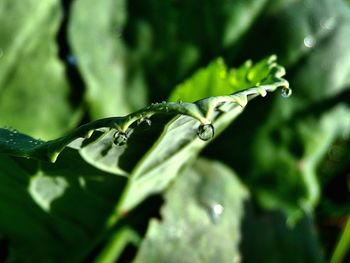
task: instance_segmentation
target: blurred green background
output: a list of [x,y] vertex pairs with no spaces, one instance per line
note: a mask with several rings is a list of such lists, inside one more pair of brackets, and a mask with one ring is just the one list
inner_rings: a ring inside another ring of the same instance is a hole
[[[55,138],[82,123],[109,116],[123,116],[156,101],[167,100],[174,88],[199,69],[220,56],[231,67],[238,66],[248,59],[258,60],[272,54],[277,54],[279,63],[286,68],[288,80],[293,90],[293,96],[287,100],[275,95],[263,100],[259,99],[251,102],[244,113],[222,134],[203,151],[202,156],[219,161],[235,171],[249,193],[250,199],[245,203],[239,247],[242,262],[349,262],[350,224],[350,82],[350,13],[349,0],[222,0],[218,1],[168,0],[164,1],[148,0],[139,1],[109,0],[0,0],[0,126],[15,128],[36,138],[47,140]],[[145,231],[149,218],[157,214],[161,203],[156,197],[137,210],[145,221],[139,227]],[[11,254],[11,240],[0,232],[0,260]],[[136,262],[142,262],[147,253],[141,250]],[[227,168],[213,168],[216,174]],[[125,263],[133,257],[124,254]],[[171,191],[164,198],[171,198]],[[0,216],[4,211],[1,205]]]

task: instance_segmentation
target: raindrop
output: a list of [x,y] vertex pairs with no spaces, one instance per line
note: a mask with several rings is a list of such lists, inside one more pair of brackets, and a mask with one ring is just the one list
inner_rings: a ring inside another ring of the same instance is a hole
[[223,205],[222,205],[218,203],[214,204],[210,207],[210,216],[213,223],[216,224],[218,223],[224,210],[224,209]]
[[128,137],[126,133],[125,132],[121,132],[117,131],[114,135],[114,139],[115,138],[113,142],[116,146],[122,146],[126,144],[128,139]]
[[281,95],[283,98],[287,98],[291,96],[292,92],[292,91],[291,89],[287,87],[283,87],[281,91]]
[[182,100],[178,100],[177,103],[182,104],[183,104],[183,101]]
[[316,44],[316,40],[313,36],[309,35],[310,36],[306,36],[304,39],[304,46],[308,48],[313,48],[315,45]]
[[210,140],[214,135],[214,126],[211,124],[207,124],[203,125],[203,124],[199,126],[197,130],[197,135],[201,140],[206,141]]

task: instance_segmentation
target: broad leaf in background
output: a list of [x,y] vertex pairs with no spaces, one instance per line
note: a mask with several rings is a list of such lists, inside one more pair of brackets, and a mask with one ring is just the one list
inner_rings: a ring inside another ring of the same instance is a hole
[[184,170],[177,180],[167,190],[165,194],[165,204],[161,209],[161,219],[152,219],[137,256],[134,262],[172,262],[195,263],[216,262],[225,263],[240,262],[239,244],[241,237],[240,231],[241,221],[244,209],[244,202],[248,196],[247,190],[239,181],[232,170],[219,162],[199,159],[188,169]]
[[56,36],[61,20],[61,13],[60,2],[56,0],[50,0],[38,3],[37,1],[29,0],[19,1],[5,0],[0,2],[0,22],[1,26],[0,49],[0,125],[16,127],[22,131],[36,137],[48,139],[59,136],[70,127],[76,124],[77,119],[72,108],[69,104],[69,88],[65,76],[64,69],[57,56]]
[[67,148],[62,154],[62,158],[54,164],[0,155],[0,208],[1,212],[0,223],[0,232],[5,239],[10,262],[39,262],[45,259],[54,262],[80,261],[102,230],[106,219],[125,184],[125,179],[101,171],[89,165],[81,158],[77,152]]
[[[254,57],[261,57],[271,53],[276,53],[291,75],[289,77],[291,86],[303,104],[289,105],[294,108],[304,107],[313,102],[319,102],[330,97],[334,97],[350,87],[350,81],[348,77],[350,73],[350,47],[347,43],[350,37],[350,9],[343,0],[318,0],[296,1],[284,0],[280,1],[271,1],[267,10],[261,20],[251,32],[244,44],[245,50]],[[259,39],[259,45],[267,48],[256,48],[256,39]]]
[[144,106],[145,100],[145,90],[131,90],[127,83],[128,63],[127,49],[124,45],[122,38],[121,38],[126,18],[125,1],[104,0],[100,1],[88,0],[78,0],[73,3],[69,28],[69,40],[71,44],[73,52],[77,62],[77,66],[86,84],[86,97],[93,119],[112,116],[120,116],[125,115],[130,112],[131,108],[130,101],[135,101],[131,97],[137,97],[136,107]]

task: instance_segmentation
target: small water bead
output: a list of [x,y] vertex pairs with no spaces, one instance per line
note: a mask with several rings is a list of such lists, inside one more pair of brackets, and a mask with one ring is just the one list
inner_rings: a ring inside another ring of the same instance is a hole
[[321,18],[320,25],[323,30],[330,30],[334,29],[334,28],[336,25],[336,21],[335,17],[331,17],[322,19]]
[[137,119],[137,124],[138,126],[143,125],[141,126],[146,126],[146,128],[149,128],[150,127],[152,123],[150,119],[146,117],[144,117],[140,118],[138,121]]
[[122,146],[126,144],[128,139],[128,135],[126,133],[117,131],[114,135],[114,139],[115,138],[113,142],[116,146]]
[[283,98],[287,98],[291,96],[292,95],[292,91],[291,89],[287,87],[283,87],[281,90],[281,95]]
[[197,135],[201,140],[206,141],[207,141],[213,138],[215,129],[214,130],[214,126],[211,124],[203,124],[199,126],[197,130]]
[[215,224],[219,223],[221,216],[222,215],[224,210],[224,206],[218,203],[214,204],[210,207],[210,216],[213,223]]
[[307,35],[304,39],[304,46],[308,48],[313,48],[316,44],[316,40],[314,36],[310,35],[308,37]]

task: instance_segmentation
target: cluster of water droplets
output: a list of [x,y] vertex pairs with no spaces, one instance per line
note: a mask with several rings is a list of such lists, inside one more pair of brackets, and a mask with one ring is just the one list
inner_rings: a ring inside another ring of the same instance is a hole
[[140,126],[147,128],[149,128],[150,127],[152,123],[150,119],[147,117],[141,117],[141,118],[137,120],[137,125]]

